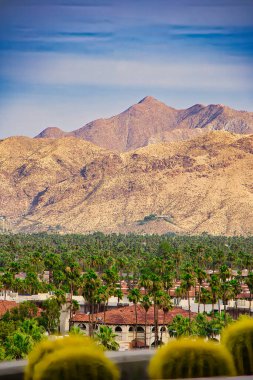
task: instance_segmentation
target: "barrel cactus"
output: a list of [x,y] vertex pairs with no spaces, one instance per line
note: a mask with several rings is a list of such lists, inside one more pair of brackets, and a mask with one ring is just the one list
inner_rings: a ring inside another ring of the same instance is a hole
[[236,374],[232,357],[226,348],[217,343],[209,342],[199,339],[195,340],[187,339],[180,339],[171,342],[159,349],[151,360],[150,362],[148,371],[151,379],[165,379],[188,378],[213,377],[216,376],[232,376]]
[[119,380],[119,372],[116,366],[106,357],[102,351],[93,346],[81,347],[72,347],[70,346],[63,349],[52,352],[51,354],[45,355],[41,362],[35,366],[33,380],[81,380]]
[[50,354],[55,351],[63,349],[67,347],[84,347],[92,345],[97,347],[94,341],[87,337],[79,336],[69,336],[62,338],[58,338],[54,340],[44,340],[39,343],[28,356],[28,364],[25,370],[25,380],[33,380],[34,373],[35,367],[46,355]]
[[222,336],[222,342],[232,354],[237,372],[238,375],[253,375],[253,318],[245,317],[240,320],[230,325],[223,331]]

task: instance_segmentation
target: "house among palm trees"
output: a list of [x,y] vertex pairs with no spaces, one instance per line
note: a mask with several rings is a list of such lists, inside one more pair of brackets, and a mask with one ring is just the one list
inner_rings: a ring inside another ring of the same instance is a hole
[[1,300],[0,301],[0,317],[2,317],[2,315],[3,315],[9,310],[13,308],[18,306],[18,305],[15,301]]
[[[93,315],[93,329],[91,326],[91,317],[89,314],[79,313],[75,314],[72,318],[71,323],[72,326],[77,326],[88,335],[89,335],[91,331],[95,332],[99,330],[99,326],[104,325],[109,325],[117,335],[117,340],[120,345],[121,349],[141,348],[148,347],[153,347],[155,343],[154,307],[152,305],[146,312],[143,307],[138,304],[115,309],[108,310],[105,313],[101,312]],[[158,316],[158,334],[159,340],[158,344],[167,342],[170,338],[167,326],[173,319],[177,315],[181,315],[188,318],[189,312],[180,308],[173,308],[171,311],[165,312],[161,309],[157,310]],[[136,322],[136,310],[137,312],[137,325]]]

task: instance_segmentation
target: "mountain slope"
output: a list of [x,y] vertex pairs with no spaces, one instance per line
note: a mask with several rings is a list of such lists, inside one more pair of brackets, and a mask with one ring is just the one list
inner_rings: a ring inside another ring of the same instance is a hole
[[45,129],[35,137],[38,138],[60,138],[71,135],[71,133],[68,133],[63,131],[59,128],[55,127],[49,127]]
[[187,141],[157,143],[129,152],[119,154],[103,149],[83,140],[71,137],[58,139],[9,138],[0,142],[0,191],[1,213],[10,221],[12,230],[29,232],[55,230],[63,232],[87,232],[94,231],[115,232],[164,233],[169,232],[186,233],[241,234],[246,235],[253,232],[253,167],[252,163],[253,147],[253,135],[237,135],[226,132],[208,132]]
[[68,133],[62,131],[56,128],[48,128],[40,133],[36,138],[57,138],[65,136],[73,136],[84,139],[104,148],[120,152],[129,151],[145,146],[153,142],[187,140],[201,133],[200,129],[209,130],[225,130],[236,133],[245,134],[253,133],[253,113],[242,111],[237,111],[222,105],[212,105],[206,106],[198,104],[184,110],[177,110],[166,105],[150,96],[148,96],[125,111],[108,119],[99,119],[91,122],[79,129]]

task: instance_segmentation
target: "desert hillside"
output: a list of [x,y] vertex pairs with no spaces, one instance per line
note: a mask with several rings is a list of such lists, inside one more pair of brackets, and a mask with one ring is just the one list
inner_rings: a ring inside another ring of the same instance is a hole
[[32,139],[23,137],[13,137],[0,141],[0,193],[1,215],[7,218],[6,224],[14,232],[20,231],[29,232],[43,231],[76,232],[86,233],[92,231],[116,232],[161,233],[171,232],[197,234],[205,232],[216,234],[253,234],[253,135],[240,135],[227,132],[214,132],[200,133],[188,141],[158,142],[130,152],[118,153],[103,149],[84,140],[73,137]]
[[91,122],[79,129],[67,133],[57,128],[47,128],[38,135],[37,138],[59,138],[65,136],[72,136],[80,138],[93,143],[101,147],[119,152],[128,151],[142,147],[154,142],[188,140],[204,132],[211,130],[222,130],[240,134],[248,134],[253,133],[253,113],[244,111],[237,111],[223,105],[210,105],[206,106],[198,104],[186,109],[176,110],[150,96],[148,96],[118,115],[112,117],[107,119],[99,119]]

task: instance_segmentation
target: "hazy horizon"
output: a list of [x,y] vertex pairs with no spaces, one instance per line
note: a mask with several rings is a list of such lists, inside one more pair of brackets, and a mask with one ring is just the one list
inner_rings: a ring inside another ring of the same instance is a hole
[[0,71],[1,90],[0,111],[0,138],[16,135],[34,136],[47,127],[56,127],[69,131],[79,128],[88,122],[98,118],[106,118],[119,113],[148,95],[152,96],[174,108],[187,108],[197,103],[206,104],[223,104],[238,110],[253,111],[253,0],[238,1],[232,0],[213,1],[209,0],[183,0],[176,2],[169,0],[144,0],[119,2],[115,0],[96,1],[82,0],[44,0],[42,5],[33,0],[1,0],[0,5],[0,52],[1,56]]

